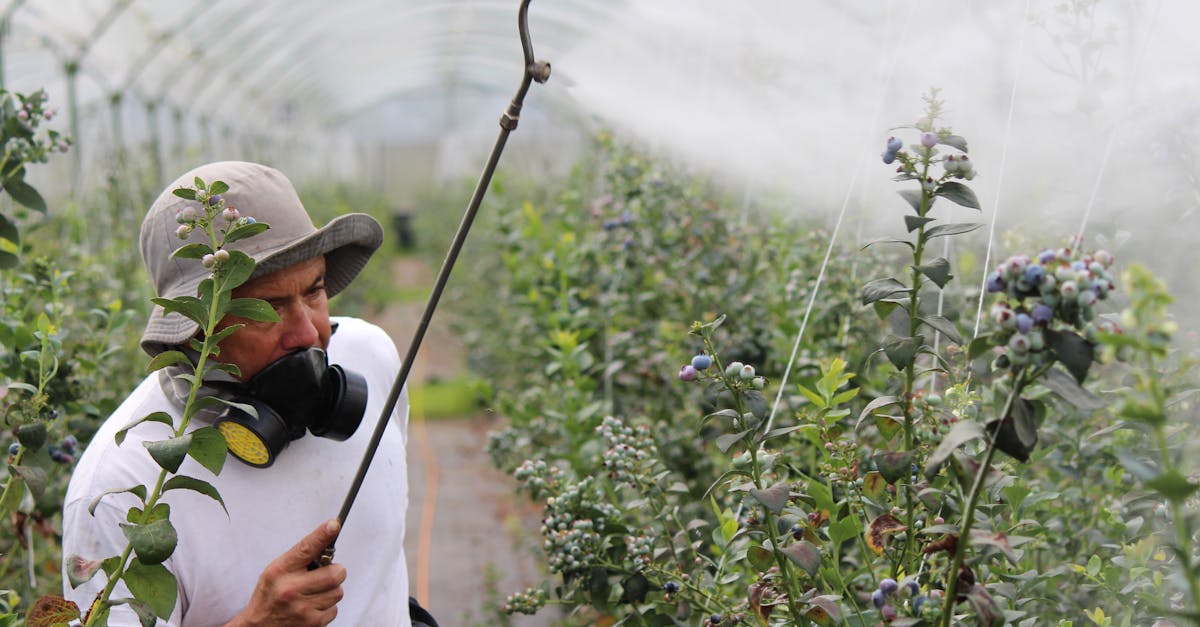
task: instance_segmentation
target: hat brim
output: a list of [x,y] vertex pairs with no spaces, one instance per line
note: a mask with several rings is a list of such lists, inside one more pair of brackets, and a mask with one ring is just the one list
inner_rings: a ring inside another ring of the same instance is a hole
[[[251,279],[267,275],[315,257],[324,256],[326,261],[325,285],[328,296],[335,296],[351,283],[383,241],[382,226],[368,214],[354,213],[337,217],[310,235],[276,248],[264,250],[253,256],[256,264]],[[182,345],[197,334],[199,327],[196,322],[178,313],[166,313],[162,307],[155,305],[141,340],[141,347],[147,354],[154,356],[171,348]],[[198,283],[190,286],[190,293],[195,293]]]

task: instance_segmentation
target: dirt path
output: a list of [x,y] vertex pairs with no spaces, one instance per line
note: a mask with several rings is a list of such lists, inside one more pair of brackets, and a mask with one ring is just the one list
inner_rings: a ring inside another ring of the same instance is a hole
[[[475,417],[426,421],[420,416],[410,416],[408,453],[409,487],[406,546],[411,591],[446,627],[503,625],[495,610],[507,595],[541,582],[537,559],[540,510],[516,493],[514,480],[494,468],[486,451],[488,432],[499,418],[488,413]],[[458,375],[465,371],[464,348],[440,317],[435,313],[410,376],[410,384]],[[404,356],[426,303],[399,303],[372,319],[390,334]],[[432,272],[420,260],[400,259],[392,266],[395,279],[407,285],[432,284]],[[519,627],[546,627],[555,624],[553,612],[545,609],[538,616],[513,616],[510,624]]]

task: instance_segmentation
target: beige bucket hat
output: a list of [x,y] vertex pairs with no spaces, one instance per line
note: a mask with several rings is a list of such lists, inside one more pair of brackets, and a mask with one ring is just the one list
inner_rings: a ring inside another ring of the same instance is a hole
[[[271,227],[261,234],[232,243],[229,247],[246,253],[257,262],[252,279],[321,255],[326,257],[326,291],[331,297],[346,287],[360,271],[383,240],[382,226],[368,214],[355,213],[339,216],[319,229],[315,227],[290,181],[279,170],[249,162],[227,161],[203,165],[181,176],[167,187],[151,206],[141,226],[140,235],[141,254],[157,296],[168,298],[196,294],[199,283],[210,274],[196,259],[172,259],[171,252],[186,244],[207,241],[202,233],[195,231],[185,241],[178,238],[176,214],[185,207],[197,203],[176,196],[171,192],[180,187],[193,187],[196,176],[209,184],[219,180],[228,184],[229,190],[223,194],[227,206],[236,207],[241,214]],[[168,314],[156,304],[141,339],[141,348],[152,356],[184,343],[198,332],[197,323],[177,313]]]

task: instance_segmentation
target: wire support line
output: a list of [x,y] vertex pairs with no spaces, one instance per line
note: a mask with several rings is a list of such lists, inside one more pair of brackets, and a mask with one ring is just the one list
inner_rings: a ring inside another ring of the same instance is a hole
[[[770,432],[780,404],[786,385],[795,362],[804,333],[823,282],[830,259],[860,175],[864,168],[866,158],[864,154],[860,153],[849,182],[821,265],[797,333],[796,337],[765,427],[766,432]],[[891,55],[881,92],[886,93],[895,74],[899,59],[897,55]],[[877,99],[873,111],[870,124],[865,131],[869,134],[874,132],[882,114],[884,99]],[[898,31],[905,34],[909,32],[916,5],[916,0],[911,0],[903,27]],[[887,23],[889,32],[891,24],[891,14],[889,11]],[[891,46],[885,45],[885,53],[893,49]],[[856,147],[862,143],[855,143]]]
[[[1109,161],[1116,138],[1124,120],[1128,116],[1117,116],[1110,129],[1101,160],[1079,228],[1073,241],[1075,246],[1081,245],[1091,214],[1096,202],[1101,185],[1104,179]],[[1133,65],[1133,85],[1129,91],[1132,95],[1139,93],[1138,84],[1142,67],[1154,27],[1161,9],[1162,4],[1161,0],[1156,5],[1146,29],[1140,48]]]
[[991,254],[994,242],[996,222],[999,214],[1001,195],[1011,135],[1013,117],[1021,74],[1027,28],[1030,21],[1031,0],[1026,0],[1022,22],[1018,37],[1018,47],[1015,56],[1016,64],[1011,91],[1000,161],[992,212],[980,282],[980,291],[972,338],[978,336],[984,301],[987,293],[986,286],[988,271],[991,261]]

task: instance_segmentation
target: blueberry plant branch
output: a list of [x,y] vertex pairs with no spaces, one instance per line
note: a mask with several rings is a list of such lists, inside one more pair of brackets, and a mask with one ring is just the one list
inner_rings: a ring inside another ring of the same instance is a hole
[[1136,265],[1129,267],[1123,278],[1130,292],[1130,307],[1121,315],[1125,327],[1121,333],[1104,333],[1100,338],[1104,344],[1132,355],[1131,362],[1143,366],[1130,369],[1133,385],[1118,411],[1118,415],[1132,423],[1142,424],[1150,430],[1152,442],[1158,452],[1160,468],[1157,474],[1142,464],[1126,463],[1134,474],[1169,503],[1176,543],[1175,550],[1190,597],[1187,613],[1193,620],[1200,616],[1200,573],[1194,556],[1193,529],[1184,503],[1200,486],[1186,477],[1175,460],[1167,433],[1168,403],[1168,389],[1162,379],[1160,362],[1168,357],[1168,346],[1178,326],[1168,318],[1167,309],[1172,300],[1164,284],[1143,267]]
[[[903,419],[904,445],[897,459],[912,464],[920,443],[916,440],[915,429],[918,418],[915,407],[918,355],[926,353],[937,357],[935,349],[925,343],[925,337],[919,333],[923,325],[957,337],[953,323],[938,316],[921,316],[921,291],[927,280],[942,290],[951,279],[949,260],[940,257],[925,264],[924,256],[927,244],[936,237],[969,232],[980,224],[948,224],[929,227],[936,219],[928,215],[938,197],[944,197],[960,205],[978,210],[980,206],[976,197],[969,187],[951,179],[974,179],[975,171],[967,153],[967,142],[947,129],[936,129],[935,124],[943,111],[936,88],[926,98],[927,108],[924,116],[913,128],[920,133],[919,142],[905,151],[903,139],[889,136],[881,157],[885,165],[898,161],[896,181],[919,181],[920,189],[899,192],[915,213],[904,216],[908,232],[916,232],[915,240],[885,240],[907,245],[911,249],[910,284],[906,285],[891,278],[877,279],[864,286],[862,296],[863,305],[874,305],[881,317],[888,317],[897,306],[903,306],[907,319],[907,336],[902,338],[891,337],[886,340],[882,349],[894,367],[903,373],[901,395],[884,400],[878,407],[898,403]],[[893,577],[901,571],[916,572],[909,555],[915,556],[916,531],[915,522],[916,497],[909,481],[897,485],[903,492],[905,511],[905,539],[898,559],[893,565]],[[942,157],[938,145],[954,149],[956,153]],[[933,167],[941,163],[942,173],[934,178]]]
[[[256,235],[269,227],[249,217],[242,217],[235,207],[227,205],[222,195],[230,189],[222,180],[207,184],[197,177],[194,188],[174,189],[174,195],[199,203],[199,208],[188,205],[177,213],[178,236],[186,241],[194,231],[201,231],[204,242],[185,244],[173,252],[172,257],[198,260],[211,274],[200,283],[197,296],[152,299],[167,312],[180,313],[197,323],[202,339],[190,339],[190,347],[197,352],[194,363],[180,350],[165,351],[152,359],[148,368],[151,372],[169,366],[182,366],[192,372],[176,375],[189,383],[187,399],[177,426],[166,412],[155,412],[132,422],[115,435],[119,446],[130,429],[145,422],[159,422],[174,428],[170,439],[143,443],[161,468],[152,488],[141,485],[106,492],[94,498],[88,509],[92,513],[107,494],[126,492],[140,499],[142,507],[131,507],[121,528],[129,541],[119,555],[96,561],[70,555],[68,571],[73,587],[89,579],[103,568],[108,580],[84,618],[84,626],[106,625],[111,607],[124,603],[132,608],[143,624],[153,625],[157,618],[168,619],[176,603],[176,579],[162,564],[174,551],[178,539],[165,504],[160,502],[166,492],[177,488],[196,491],[224,504],[215,487],[205,481],[176,473],[188,455],[215,475],[221,471],[227,453],[223,437],[211,426],[189,431],[190,422],[199,410],[229,402],[215,397],[197,397],[206,374],[217,369],[237,376],[236,365],[210,362],[219,354],[219,343],[244,325],[219,326],[226,314],[263,322],[278,321],[278,317],[266,301],[231,297],[233,289],[250,278],[255,262],[245,253],[227,248],[228,244]],[[124,580],[133,599],[112,599],[117,584]]]

